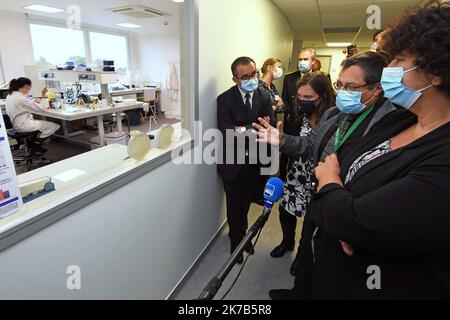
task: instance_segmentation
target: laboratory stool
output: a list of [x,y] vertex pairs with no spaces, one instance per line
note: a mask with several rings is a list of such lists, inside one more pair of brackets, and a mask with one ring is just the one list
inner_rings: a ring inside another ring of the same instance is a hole
[[18,144],[16,148],[16,152],[13,152],[13,160],[16,165],[26,165],[27,171],[31,171],[32,167],[34,161],[38,162],[42,164],[48,164],[51,162],[46,159],[42,156],[46,153],[39,152],[35,152],[33,148],[38,138],[39,131],[23,133],[19,133],[13,129],[13,126],[8,115],[3,115],[7,132],[8,137],[11,139],[16,140]]

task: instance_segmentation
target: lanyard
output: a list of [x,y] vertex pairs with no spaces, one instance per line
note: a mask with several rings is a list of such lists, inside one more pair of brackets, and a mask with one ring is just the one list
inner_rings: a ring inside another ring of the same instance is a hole
[[373,109],[374,105],[367,110],[359,117],[348,131],[345,136],[341,139],[341,126],[345,116],[341,116],[338,129],[337,128],[335,139],[334,152],[338,152],[342,146],[354,132],[364,121],[368,116]]

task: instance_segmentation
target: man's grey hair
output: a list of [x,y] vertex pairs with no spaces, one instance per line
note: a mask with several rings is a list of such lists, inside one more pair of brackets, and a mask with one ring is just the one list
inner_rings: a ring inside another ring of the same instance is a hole
[[304,52],[308,52],[312,55],[312,59],[315,60],[316,60],[317,55],[316,54],[316,50],[312,48],[305,48],[301,50],[300,53],[300,54]]

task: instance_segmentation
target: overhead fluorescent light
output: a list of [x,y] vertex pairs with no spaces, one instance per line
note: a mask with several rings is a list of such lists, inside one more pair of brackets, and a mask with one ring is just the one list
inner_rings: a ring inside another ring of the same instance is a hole
[[171,0],[174,2],[180,3],[184,2],[184,0]]
[[32,5],[24,7],[24,9],[35,11],[37,11],[47,13],[57,13],[64,12],[65,10],[57,8],[41,5]]
[[138,28],[142,28],[142,26],[140,25],[129,23],[120,23],[115,25],[117,25],[117,26],[125,28],[134,29]]
[[330,42],[326,44],[328,48],[329,47],[346,47],[352,45],[352,43],[350,42]]

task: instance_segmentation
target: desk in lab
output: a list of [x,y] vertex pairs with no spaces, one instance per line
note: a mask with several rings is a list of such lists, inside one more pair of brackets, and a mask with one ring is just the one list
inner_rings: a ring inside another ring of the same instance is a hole
[[153,102],[155,103],[155,113],[158,113],[160,103],[160,99],[161,89],[157,88],[149,87],[150,88],[137,89],[115,90],[110,91],[111,97],[119,97],[135,99],[139,101],[148,103]]
[[67,121],[73,121],[95,117],[97,118],[98,124],[98,130],[101,147],[105,145],[104,115],[116,113],[118,131],[122,131],[122,121],[121,112],[144,108],[148,105],[141,102],[133,102],[131,103],[123,103],[111,106],[95,109],[95,110],[87,108],[80,108],[66,104],[61,110],[48,110],[32,111],[32,113],[45,118],[49,118],[58,119],[63,121],[63,137],[70,140],[71,136],[68,132],[66,124]]

